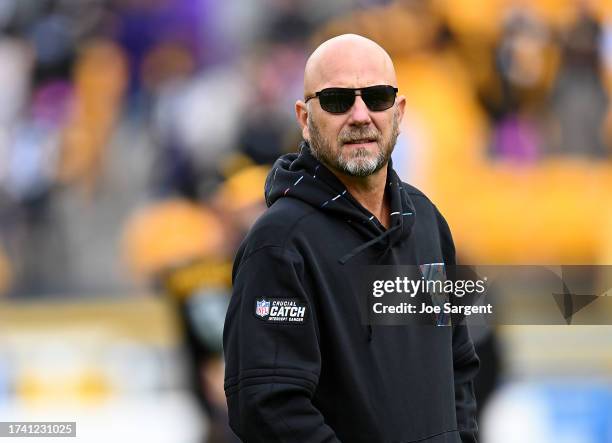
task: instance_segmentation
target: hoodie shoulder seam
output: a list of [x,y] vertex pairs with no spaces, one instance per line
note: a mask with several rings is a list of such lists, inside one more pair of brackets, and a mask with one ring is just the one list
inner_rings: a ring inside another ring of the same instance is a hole
[[287,248],[287,243],[291,237],[291,233],[298,224],[306,218],[316,213],[316,209],[312,208],[308,213],[304,214],[299,217],[288,226],[287,231],[282,241],[263,245],[257,247],[244,256],[241,261],[244,262],[251,258],[254,254],[263,249],[270,248],[278,248],[283,252],[287,252],[292,253]]
[[316,213],[317,211],[316,209],[311,207],[309,211],[296,219],[290,226],[286,235],[282,243],[282,248],[285,249],[288,241],[290,237],[290,233],[293,232],[294,228],[306,218]]

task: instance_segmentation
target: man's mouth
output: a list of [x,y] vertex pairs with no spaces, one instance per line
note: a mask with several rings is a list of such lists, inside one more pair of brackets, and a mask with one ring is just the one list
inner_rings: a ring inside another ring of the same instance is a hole
[[363,145],[371,143],[374,143],[378,140],[371,138],[366,138],[362,139],[350,140],[344,142],[344,144],[351,145]]

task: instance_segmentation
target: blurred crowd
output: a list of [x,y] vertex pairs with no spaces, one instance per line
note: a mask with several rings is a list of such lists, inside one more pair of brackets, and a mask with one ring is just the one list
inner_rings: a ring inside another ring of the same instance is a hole
[[[283,153],[295,150],[301,137],[294,119],[294,101],[302,96],[303,65],[309,52],[326,37],[353,31],[376,40],[389,50],[397,66],[400,92],[407,96],[408,110],[393,161],[404,179],[424,189],[448,217],[461,255],[476,260],[520,259],[519,249],[541,259],[601,262],[612,259],[612,118],[609,105],[612,75],[612,6],[597,1],[453,0],[231,0],[2,0],[0,10],[0,291],[11,299],[76,298],[92,295],[128,295],[146,287],[170,297],[180,313],[193,357],[192,378],[210,415],[223,410],[221,334],[230,287],[232,257],[245,232],[264,208],[263,184],[271,163]],[[534,216],[519,225],[513,218],[526,210]],[[562,215],[567,225],[556,223]]]
[[[228,3],[203,0],[67,0],[31,1],[3,1],[0,11],[1,98],[0,123],[0,221],[2,237],[2,288],[14,295],[27,296],[125,290],[129,285],[124,263],[135,264],[134,272],[146,271],[136,257],[121,255],[121,231],[135,208],[172,198],[205,206],[229,176],[247,164],[268,163],[294,142],[291,127],[291,102],[299,93],[306,38],[313,25],[305,16],[306,3],[297,11],[294,2],[278,1]],[[327,7],[321,2],[321,14],[331,14],[348,6]],[[232,236],[231,228],[220,234]],[[220,214],[209,216],[217,223]]]

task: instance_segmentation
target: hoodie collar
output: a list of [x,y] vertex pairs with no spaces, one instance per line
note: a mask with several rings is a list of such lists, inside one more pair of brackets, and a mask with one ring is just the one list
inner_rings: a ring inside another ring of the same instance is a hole
[[390,226],[386,230],[380,222],[351,195],[341,181],[326,167],[312,155],[308,142],[301,142],[299,153],[292,153],[281,156],[275,163],[267,178],[264,192],[267,205],[270,206],[282,198],[295,198],[303,201],[314,207],[335,217],[339,217],[353,229],[359,232],[366,240],[363,244],[340,259],[344,263],[367,248],[374,247],[389,249],[410,235],[416,215],[414,206],[397,174],[393,168],[390,160],[387,167],[387,182],[385,192],[389,199],[390,207]]

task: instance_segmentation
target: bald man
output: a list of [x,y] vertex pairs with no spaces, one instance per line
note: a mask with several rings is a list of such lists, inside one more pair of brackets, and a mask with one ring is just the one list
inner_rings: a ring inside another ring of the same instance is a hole
[[424,194],[400,180],[389,161],[399,132],[406,99],[398,93],[393,63],[386,51],[373,41],[353,34],[337,36],[321,44],[308,59],[304,75],[304,98],[294,105],[303,138],[299,153],[281,156],[271,170],[264,189],[268,209],[252,228],[237,253],[233,273],[233,294],[226,317],[224,340],[226,367],[225,387],[231,427],[244,442],[476,442],[475,404],[472,383],[479,364],[465,327],[382,326],[362,323],[356,276],[365,265],[455,265],[455,251],[450,231],[442,215]]

